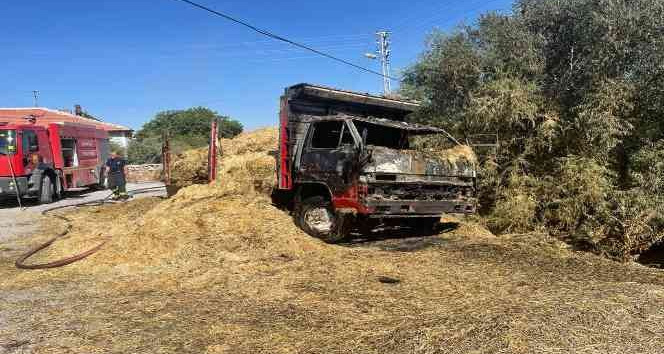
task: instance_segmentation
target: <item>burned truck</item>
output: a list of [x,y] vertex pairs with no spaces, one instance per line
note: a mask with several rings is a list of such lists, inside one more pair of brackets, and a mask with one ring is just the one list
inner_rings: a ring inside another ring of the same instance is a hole
[[[286,89],[281,99],[279,143],[277,165],[277,185],[273,193],[273,201],[292,210],[296,224],[309,234],[330,243],[338,242],[348,237],[352,230],[366,230],[381,224],[405,224],[428,230],[434,229],[442,214],[473,214],[476,208],[476,173],[472,149],[460,144],[442,128],[408,123],[408,116],[418,108],[418,103],[306,84],[299,84]],[[453,146],[449,149],[427,148],[422,142],[444,140]]]

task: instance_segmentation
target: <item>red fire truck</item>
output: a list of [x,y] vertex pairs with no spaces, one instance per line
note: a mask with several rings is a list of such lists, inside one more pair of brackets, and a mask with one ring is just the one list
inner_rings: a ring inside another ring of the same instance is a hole
[[108,134],[104,130],[92,125],[65,122],[61,123],[45,123],[41,124],[33,119],[32,121],[21,121],[0,122],[0,197],[37,197],[40,203],[49,203],[58,198],[66,191],[86,187],[103,187],[104,175],[104,163],[109,154]]

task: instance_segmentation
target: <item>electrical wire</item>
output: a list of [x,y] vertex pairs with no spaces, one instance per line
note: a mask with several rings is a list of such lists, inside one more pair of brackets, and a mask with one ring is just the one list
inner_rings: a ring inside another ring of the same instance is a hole
[[312,52],[333,60],[350,66],[360,70],[392,80],[398,81],[398,79],[381,73],[376,71],[353,63],[344,59],[342,59],[304,44],[300,43],[259,28],[247,22],[235,18],[229,15],[220,12],[195,2],[188,0],[174,0],[181,2],[186,3],[192,6],[203,10],[248,28],[258,33],[273,39],[284,42],[289,44]]

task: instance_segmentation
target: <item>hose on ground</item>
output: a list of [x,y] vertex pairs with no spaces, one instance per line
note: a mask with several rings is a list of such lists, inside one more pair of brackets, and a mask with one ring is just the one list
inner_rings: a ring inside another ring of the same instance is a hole
[[[15,266],[20,269],[26,269],[30,270],[39,269],[47,269],[61,267],[83,259],[99,251],[109,240],[108,238],[92,248],[84,252],[54,261],[53,262],[38,264],[25,264],[25,261],[37,253],[48,247],[60,238],[68,234],[72,228],[71,224],[72,220],[62,215],[53,215],[66,222],[65,230],[47,241],[35,247],[19,257],[15,262]],[[56,210],[75,207],[102,205],[108,202],[114,193],[111,193],[103,198],[95,200],[72,204],[52,207],[42,211],[41,214],[46,215],[51,212]],[[129,191],[129,195],[133,195],[152,192],[166,188],[162,186],[158,187],[150,187],[137,189]]]

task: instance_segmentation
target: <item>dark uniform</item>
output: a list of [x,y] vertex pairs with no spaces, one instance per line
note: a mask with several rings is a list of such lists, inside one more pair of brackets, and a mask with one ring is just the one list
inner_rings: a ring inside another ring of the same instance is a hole
[[126,178],[124,170],[125,165],[127,165],[127,161],[120,157],[111,158],[106,161],[106,166],[109,168],[108,179],[109,188],[114,192],[115,196],[123,198],[127,196],[126,187]]

